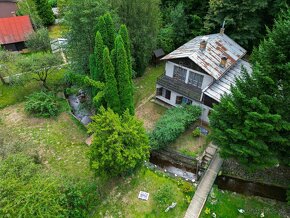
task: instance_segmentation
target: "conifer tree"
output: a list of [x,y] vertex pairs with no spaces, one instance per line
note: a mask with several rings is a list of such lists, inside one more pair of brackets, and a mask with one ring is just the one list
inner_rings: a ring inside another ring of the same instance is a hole
[[99,31],[96,33],[95,46],[94,50],[95,62],[95,71],[93,75],[95,75],[91,78],[97,81],[104,82],[105,82],[105,78],[103,72],[103,51],[105,46],[104,45],[103,39],[101,34]]
[[131,47],[128,31],[126,25],[122,24],[124,25],[121,25],[119,32],[119,34],[122,38],[124,43],[125,50],[126,50],[128,66],[130,73],[129,71],[129,75],[133,76],[132,64]]
[[111,13],[107,13],[103,16],[105,23],[106,27],[106,31],[107,35],[106,34],[106,39],[104,39],[104,41],[105,45],[110,49],[108,50],[112,50],[114,47],[114,43],[116,32],[112,18],[110,14]]
[[234,158],[246,166],[253,168],[274,166],[278,163],[284,163],[289,165],[290,149],[290,138],[289,134],[290,128],[290,120],[289,116],[290,110],[290,89],[289,85],[290,81],[290,9],[288,12],[279,18],[275,23],[273,30],[269,32],[265,40],[261,42],[259,48],[254,51],[253,58],[254,64],[252,76],[245,74],[243,80],[238,80],[235,87],[231,90],[232,94],[222,98],[220,104],[215,106],[210,118],[212,130],[212,140],[220,146],[222,156]]
[[121,36],[119,35],[118,35],[115,40],[115,51],[116,67],[116,76],[118,84],[118,89],[120,98],[121,108],[121,113],[125,112],[127,108],[128,109],[129,109],[130,114],[134,114],[133,93],[132,94],[133,87],[132,89],[132,84],[130,81],[131,75],[129,75],[129,70],[127,60],[126,52],[124,47],[124,43]]
[[[92,54],[91,53],[89,61],[90,69],[90,77],[93,78],[91,79],[96,78],[96,63],[95,56],[96,55]],[[91,92],[92,96],[96,96],[97,92],[96,88],[95,87],[91,87]]]
[[104,73],[106,82],[105,93],[105,100],[107,103],[107,107],[112,109],[115,113],[120,113],[120,101],[118,92],[117,83],[115,76],[115,72],[114,67],[111,61],[110,56],[109,49],[106,47],[103,52],[103,61]]
[[35,2],[35,6],[36,6],[39,17],[42,19],[43,25],[48,26],[53,24],[55,20],[52,10],[52,9],[47,0],[34,0]]

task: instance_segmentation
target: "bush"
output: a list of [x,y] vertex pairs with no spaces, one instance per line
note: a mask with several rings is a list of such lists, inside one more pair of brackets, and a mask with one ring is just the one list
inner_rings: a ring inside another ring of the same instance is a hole
[[47,29],[45,28],[41,28],[43,29],[39,29],[38,31],[31,34],[27,37],[27,42],[26,40],[25,44],[29,50],[34,52],[43,51],[48,51],[51,49],[50,42],[49,33]]
[[26,111],[30,114],[36,117],[42,117],[46,118],[53,117],[57,116],[59,112],[59,106],[56,98],[53,94],[49,93],[41,92],[37,92],[27,97],[27,100],[25,104],[25,111]]
[[156,124],[154,129],[149,135],[150,140],[150,144],[153,149],[157,149],[165,147],[169,144],[175,141],[189,126],[191,124],[198,119],[201,114],[201,108],[197,106],[185,105],[186,106],[172,108],[167,111],[160,119]]
[[167,185],[163,185],[156,193],[153,197],[154,200],[156,205],[160,208],[165,209],[170,205],[171,205],[171,203],[175,201],[174,196],[173,190],[175,189],[172,185],[166,184]]
[[197,127],[197,129],[196,127],[192,133],[192,136],[195,137],[199,137],[201,135],[201,131],[200,128]]

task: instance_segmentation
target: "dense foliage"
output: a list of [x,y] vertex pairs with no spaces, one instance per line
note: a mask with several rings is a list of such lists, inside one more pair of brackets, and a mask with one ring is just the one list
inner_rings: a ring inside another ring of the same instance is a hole
[[59,106],[56,97],[51,93],[40,92],[36,92],[31,95],[27,97],[27,100],[25,104],[25,110],[30,114],[36,117],[42,117],[46,118],[53,117],[57,116],[59,111]]
[[84,217],[87,212],[85,211],[88,200],[80,183],[78,188],[76,184],[66,179],[62,180],[45,174],[41,171],[41,165],[35,163],[33,159],[21,153],[19,154],[11,155],[6,159],[0,162],[0,216],[3,217]]
[[29,50],[33,52],[46,51],[50,51],[51,48],[50,43],[49,33],[47,29],[46,28],[42,28],[33,33],[28,36],[26,41],[25,44]]
[[289,147],[290,143],[290,138],[289,134],[290,126],[289,106],[290,92],[289,86],[290,82],[290,70],[289,66],[290,62],[290,10],[284,14],[276,21],[272,31],[269,31],[266,38],[254,52],[252,60],[254,64],[252,77],[246,74],[242,80],[238,81],[236,87],[231,90],[232,94],[224,97],[219,105],[215,106],[210,118],[212,129],[212,138],[216,144],[220,146],[222,156],[226,158],[233,157],[246,166],[252,168],[273,166],[279,163],[277,162],[289,164],[290,151]]
[[133,65],[133,69],[137,72],[137,76],[142,76],[147,66],[152,55],[152,53],[156,46],[157,41],[157,37],[160,25],[160,0],[110,0],[112,6],[117,12],[122,22],[127,26],[131,41],[132,45],[132,56],[134,59]]
[[49,26],[53,24],[55,20],[51,5],[49,5],[48,0],[34,0],[35,4],[38,14],[41,19],[44,26]]
[[121,117],[110,109],[106,110],[101,107],[100,113],[92,117],[93,122],[88,125],[89,132],[93,134],[93,138],[89,156],[91,168],[95,171],[97,175],[118,176],[126,174],[131,172],[142,165],[143,162],[149,158],[149,146],[148,137],[143,126],[142,122],[138,121],[135,117],[129,114],[128,109]]
[[98,18],[105,13],[110,11],[109,6],[106,0],[85,0],[81,1],[77,0],[71,0],[64,3],[66,8],[64,14],[65,12],[65,22],[68,27],[68,52],[69,58],[71,62],[72,69],[76,72],[89,75],[90,71],[89,63],[90,57],[94,50],[97,25]]
[[197,106],[185,105],[181,107],[175,107],[168,110],[166,112],[157,122],[154,129],[149,136],[150,140],[150,144],[153,149],[157,149],[165,147],[176,140],[189,126],[191,124],[198,119],[201,114],[201,108]]
[[38,29],[39,28],[43,27],[43,22],[39,15],[37,10],[36,7],[34,0],[24,0],[20,1],[17,1],[18,11],[17,10],[17,15],[29,15],[32,23],[34,27]]

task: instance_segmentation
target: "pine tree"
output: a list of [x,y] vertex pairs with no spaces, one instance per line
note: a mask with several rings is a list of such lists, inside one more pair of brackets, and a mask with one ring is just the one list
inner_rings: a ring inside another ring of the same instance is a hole
[[110,56],[109,49],[106,47],[103,52],[103,61],[104,73],[106,82],[105,93],[105,100],[107,103],[107,107],[112,109],[114,112],[119,114],[120,112],[120,101],[118,92],[117,83],[115,76],[115,72],[114,67],[111,61]]
[[55,20],[52,10],[52,9],[47,0],[34,0],[35,2],[35,6],[36,6],[39,17],[42,19],[43,25],[48,26],[53,24]]
[[124,43],[121,36],[119,35],[118,35],[115,40],[115,48],[116,68],[116,76],[118,84],[118,89],[120,98],[121,108],[121,113],[125,112],[127,108],[133,116],[134,112],[133,95],[133,92],[132,94],[133,87],[132,89],[132,84],[130,81],[131,75],[129,75],[129,70],[127,60],[126,52],[124,47]]
[[110,14],[111,13],[107,13],[103,16],[105,23],[106,27],[106,31],[107,35],[106,36],[107,38],[105,40],[105,45],[110,49],[108,50],[112,50],[114,47],[114,43],[116,32],[112,18]]
[[290,150],[290,138],[289,134],[290,128],[290,120],[289,116],[290,112],[290,86],[289,88],[290,78],[290,10],[279,18],[275,23],[273,30],[269,32],[265,40],[261,42],[259,48],[254,51],[253,58],[254,64],[252,76],[245,74],[243,80],[238,80],[235,88],[232,88],[232,94],[224,97],[219,104],[215,106],[210,118],[212,130],[212,138],[214,142],[221,147],[221,153],[223,157],[232,157],[238,160],[243,164],[251,168],[266,167],[273,166],[279,162],[289,164]]

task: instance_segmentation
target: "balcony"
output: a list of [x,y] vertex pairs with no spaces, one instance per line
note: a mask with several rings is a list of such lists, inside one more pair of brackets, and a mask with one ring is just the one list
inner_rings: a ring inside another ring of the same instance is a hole
[[157,84],[167,89],[175,92],[185,97],[195,100],[200,101],[202,90],[199,88],[195,86],[188,84],[185,83],[177,79],[169,77],[164,74],[157,79]]

